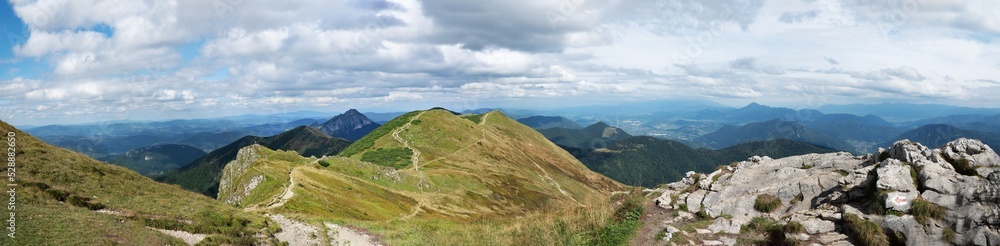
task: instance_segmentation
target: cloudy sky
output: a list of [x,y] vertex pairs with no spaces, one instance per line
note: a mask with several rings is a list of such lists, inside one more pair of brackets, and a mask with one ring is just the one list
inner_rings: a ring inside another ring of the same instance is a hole
[[9,0],[0,10],[0,119],[15,124],[49,124],[105,120],[209,117],[247,113],[276,113],[303,110],[340,111],[353,107],[371,110],[408,110],[438,105],[455,109],[490,107],[549,107],[630,100],[677,99],[705,99],[735,106],[751,102],[799,108],[830,104],[900,102],[939,103],[979,107],[1000,107],[1000,18],[994,12],[1000,8],[1000,1],[890,0],[701,0],[523,0],[296,0],[274,1],[252,0]]

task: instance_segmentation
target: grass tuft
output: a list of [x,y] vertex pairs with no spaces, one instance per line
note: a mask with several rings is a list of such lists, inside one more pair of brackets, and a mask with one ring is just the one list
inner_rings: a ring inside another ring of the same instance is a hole
[[952,228],[948,227],[949,228],[945,228],[942,237],[942,239],[948,242],[952,241],[956,237],[956,233]]
[[871,221],[865,220],[858,216],[853,214],[844,214],[844,221],[848,232],[854,236],[858,241],[864,245],[875,246],[889,246],[888,238],[881,227],[876,223]]
[[785,237],[785,234],[792,234],[805,232],[805,229],[803,225],[797,222],[790,222],[782,224],[768,217],[763,216],[753,217],[750,222],[742,227],[740,231],[762,233],[767,236],[767,240],[759,241],[753,239],[751,244],[760,245],[796,245],[797,243],[791,239]]
[[948,154],[941,154],[944,160],[953,166],[956,171],[960,174],[967,176],[979,176],[975,166],[971,165],[968,159],[962,158],[956,160],[951,158]]
[[914,215],[915,219],[922,224],[926,223],[930,219],[939,220],[943,218],[946,212],[945,208],[939,205],[930,202],[923,199],[918,198],[913,201],[911,213]]
[[772,212],[783,204],[781,202],[777,197],[769,194],[762,194],[757,196],[756,201],[755,199],[754,209],[760,212],[768,213]]

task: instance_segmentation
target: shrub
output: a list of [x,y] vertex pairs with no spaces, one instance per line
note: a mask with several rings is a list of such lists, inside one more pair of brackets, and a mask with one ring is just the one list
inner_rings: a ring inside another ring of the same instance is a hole
[[379,149],[364,152],[361,157],[361,161],[370,162],[379,165],[391,167],[398,169],[404,168],[412,162],[411,158],[413,153],[412,149],[401,147],[395,147],[391,148],[377,148]]
[[318,164],[323,167],[329,167],[330,163],[325,160],[321,160],[317,162],[319,163]]
[[469,114],[471,115],[466,115],[460,116],[463,118],[471,121],[477,124],[480,124],[483,115],[481,114]]
[[781,201],[776,197],[772,195],[766,194],[762,194],[757,196],[756,201],[755,199],[754,209],[760,212],[769,213],[773,211],[782,205]]
[[913,200],[912,205],[911,212],[914,216],[916,220],[922,224],[927,222],[928,218],[929,219],[939,220],[943,218],[946,212],[945,208],[939,205],[930,202],[923,199],[918,199]]
[[844,214],[844,220],[847,231],[853,235],[856,239],[864,245],[875,246],[889,246],[888,238],[881,227],[877,223],[863,219],[853,214]]

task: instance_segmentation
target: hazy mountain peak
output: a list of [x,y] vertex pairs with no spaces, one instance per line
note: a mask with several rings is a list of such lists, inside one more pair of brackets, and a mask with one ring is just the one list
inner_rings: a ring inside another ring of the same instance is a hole
[[364,135],[378,127],[379,125],[355,109],[350,109],[344,113],[334,117],[320,125],[316,126],[322,132],[330,136],[339,137],[353,141],[363,137]]

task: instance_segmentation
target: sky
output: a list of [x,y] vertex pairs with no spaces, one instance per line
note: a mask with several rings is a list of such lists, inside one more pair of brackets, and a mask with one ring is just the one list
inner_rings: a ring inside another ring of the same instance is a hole
[[977,107],[1000,107],[1000,15],[1000,1],[892,0],[709,0],[699,1],[665,0],[478,0],[297,0],[275,1],[251,0],[8,0],[0,10],[0,119],[19,126],[113,120],[138,120],[211,117],[251,113],[275,113],[311,110],[336,112],[352,108],[380,111],[409,110],[440,106],[457,110],[490,107],[553,107],[664,99],[698,99],[736,106],[752,102],[796,108],[814,108],[828,104],[899,102],[944,104]]

